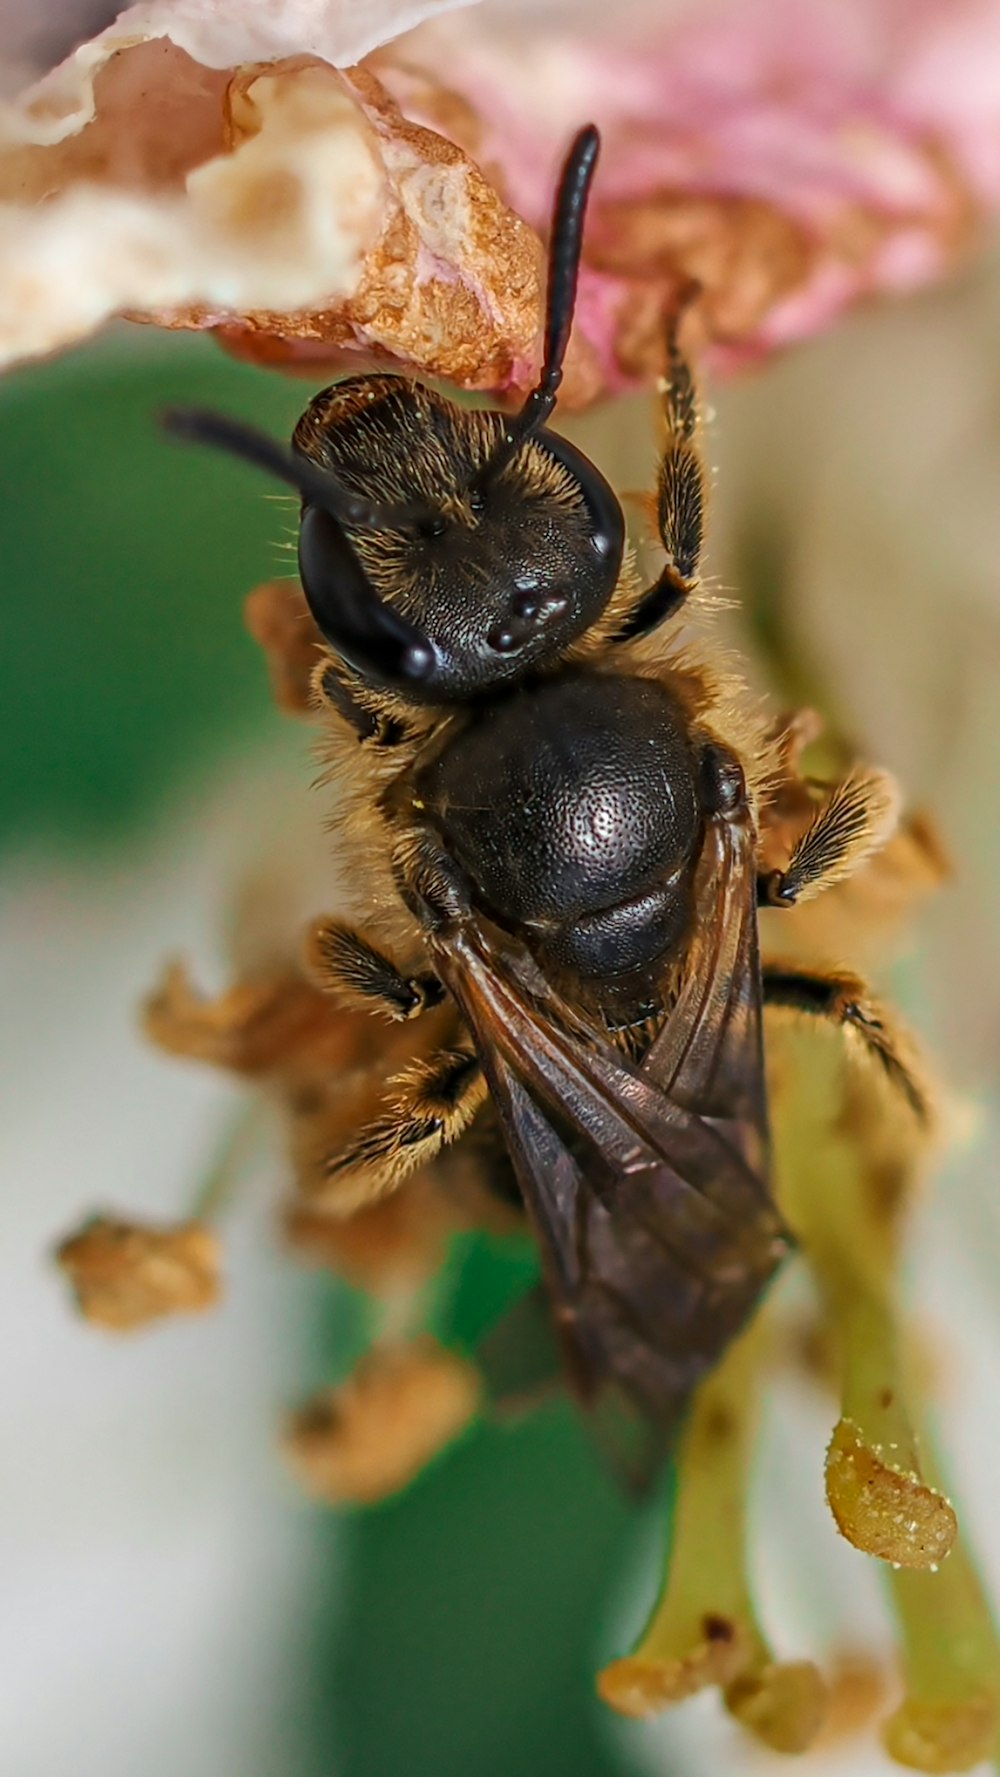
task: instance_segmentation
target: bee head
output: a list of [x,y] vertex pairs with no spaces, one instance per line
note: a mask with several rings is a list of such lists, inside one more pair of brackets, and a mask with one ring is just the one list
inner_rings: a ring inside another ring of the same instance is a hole
[[559,653],[598,619],[615,589],[624,547],[624,515],[610,486],[584,455],[544,426],[556,400],[572,320],[586,200],[600,141],[592,125],[579,133],[565,162],[557,193],[550,251],[544,364],[539,382],[515,416],[459,408],[436,392],[402,378],[382,375],[353,377],[317,395],[297,426],[291,452],[242,423],[200,410],[174,410],[164,418],[171,433],[231,451],[278,475],[303,495],[298,556],[303,589],[314,619],[331,648],[369,682],[423,702],[461,701],[514,682]]
[[[303,509],[299,548],[301,580],[317,624],[333,645],[365,677],[421,700],[463,700],[513,682],[564,649],[599,617],[616,585],[625,538],[621,509],[610,487],[580,451],[545,429],[531,435],[494,471],[492,466],[505,442],[505,421],[496,413],[460,409],[436,392],[392,376],[353,378],[317,396],[295,430],[295,447],[349,490],[377,492],[380,503],[411,514],[408,522],[389,528],[346,524],[308,501]],[[346,595],[356,604],[371,596],[414,629],[430,658],[426,676],[400,674],[393,654],[355,650],[341,623]]]

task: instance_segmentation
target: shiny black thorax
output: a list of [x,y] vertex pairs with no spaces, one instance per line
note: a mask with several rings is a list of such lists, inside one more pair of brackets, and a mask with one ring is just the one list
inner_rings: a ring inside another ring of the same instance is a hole
[[422,815],[433,823],[486,915],[526,941],[545,973],[577,984],[601,1005],[635,1012],[655,996],[665,960],[683,943],[692,915],[693,876],[702,832],[697,763],[685,714],[662,684],[643,678],[567,670],[479,706],[471,720],[416,779]]

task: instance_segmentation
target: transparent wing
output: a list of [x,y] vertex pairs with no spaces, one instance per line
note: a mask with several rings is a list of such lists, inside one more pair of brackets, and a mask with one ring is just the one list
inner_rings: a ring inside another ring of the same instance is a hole
[[709,823],[699,868],[696,921],[689,948],[686,970],[674,1009],[643,1062],[643,1074],[677,1102],[695,1109],[736,1143],[763,1176],[769,1163],[756,899],[756,862],[754,836],[748,815]]
[[526,953],[502,942],[474,917],[434,947],[436,965],[461,1008],[476,1041],[505,1138],[539,1239],[556,1322],[576,1390],[589,1405],[620,1391],[669,1432],[694,1388],[745,1321],[789,1244],[768,1189],[753,856],[749,823],[721,819],[710,824],[699,869],[696,930],[679,999],[644,1064],[636,1068],[576,1017],[542,980]]

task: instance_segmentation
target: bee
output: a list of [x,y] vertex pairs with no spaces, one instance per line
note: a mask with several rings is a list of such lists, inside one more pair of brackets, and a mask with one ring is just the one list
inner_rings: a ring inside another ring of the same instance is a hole
[[496,1166],[510,1168],[537,1242],[562,1361],[580,1402],[596,1411],[617,1400],[669,1441],[697,1385],[748,1321],[792,1242],[772,1195],[762,1010],[768,1000],[856,1025],[875,1050],[888,1048],[858,992],[793,966],[761,971],[757,906],[788,907],[845,876],[885,834],[883,781],[858,775],[819,804],[782,868],[763,868],[757,814],[766,786],[767,738],[731,673],[671,639],[698,592],[707,490],[696,386],[679,341],[680,303],[667,320],[663,450],[654,505],[664,567],[643,587],[630,560],[621,503],[594,463],[550,427],[573,318],[586,207],[600,140],[591,126],[575,137],[558,182],[549,253],[543,365],[537,384],[514,415],[457,406],[434,388],[386,372],[352,376],[315,396],[286,448],[241,422],[196,408],[165,416],[171,434],[231,452],[286,482],[302,497],[297,553],[303,593],[324,645],[313,688],[326,716],[331,753],[353,753],[337,817],[371,917],[367,931],[335,918],[319,920],[309,941],[312,972],[330,992],[401,1022],[450,1006],[456,1038],[397,1077],[389,1106],[318,1163],[319,1191],[341,1214],[390,1192],[473,1128],[493,1124]]

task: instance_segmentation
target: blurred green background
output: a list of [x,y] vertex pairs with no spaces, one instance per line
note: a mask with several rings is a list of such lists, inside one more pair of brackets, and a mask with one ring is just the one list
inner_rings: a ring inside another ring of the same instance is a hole
[[5,596],[0,607],[0,695],[10,769],[0,783],[0,830],[6,843],[29,832],[88,842],[155,819],[164,799],[192,770],[205,769],[249,732],[280,721],[270,712],[257,651],[239,622],[245,592],[271,571],[286,571],[274,546],[282,525],[249,477],[236,466],[170,445],[158,434],[155,416],[171,399],[233,404],[287,433],[303,403],[300,389],[228,362],[206,339],[117,336],[63,359],[23,369],[2,386]]

